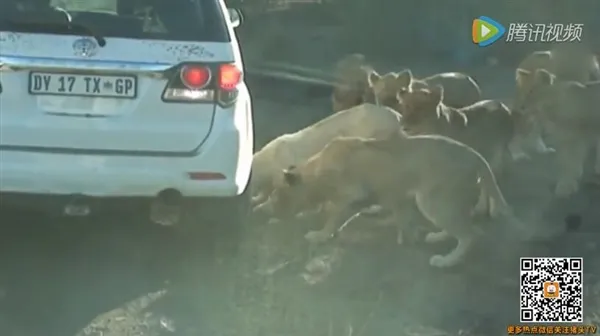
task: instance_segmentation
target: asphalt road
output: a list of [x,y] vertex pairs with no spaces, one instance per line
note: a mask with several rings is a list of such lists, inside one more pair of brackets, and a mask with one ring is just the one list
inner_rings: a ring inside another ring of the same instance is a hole
[[[441,329],[449,335],[501,335],[507,324],[518,322],[517,259],[524,255],[585,256],[586,282],[590,289],[586,306],[590,316],[600,304],[596,290],[600,290],[600,264],[597,252],[600,192],[592,186],[570,201],[548,202],[546,181],[549,171],[543,161],[519,167],[507,189],[508,200],[517,204],[520,215],[531,219],[531,226],[551,230],[564,228],[566,216],[580,217],[583,223],[576,231],[544,243],[524,243],[501,227],[491,228],[499,234],[486,238],[467,266],[446,273],[430,269],[426,261],[434,251],[418,246],[398,247],[386,243],[386,233],[376,245],[348,249],[343,263],[325,285],[309,287],[298,275],[305,260],[330,250],[315,250],[306,246],[301,238],[307,224],[300,223],[269,226],[263,223],[251,223],[241,259],[235,264],[225,264],[216,269],[205,267],[202,258],[179,260],[167,252],[178,249],[165,239],[166,231],[135,218],[108,216],[92,220],[73,220],[23,212],[2,213],[0,240],[0,336],[59,336],[84,335],[113,336],[148,335],[316,335],[442,335]],[[321,91],[310,90],[302,86],[277,88],[268,83],[252,83],[257,96],[255,101],[256,125],[259,145],[278,134],[300,128],[327,115],[328,101]]]

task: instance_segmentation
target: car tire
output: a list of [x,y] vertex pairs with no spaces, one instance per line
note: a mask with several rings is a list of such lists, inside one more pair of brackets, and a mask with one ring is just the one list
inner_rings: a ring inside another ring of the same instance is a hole
[[217,265],[231,262],[235,260],[239,253],[240,247],[244,240],[246,223],[249,217],[250,209],[250,183],[242,194],[232,197],[214,197],[184,199],[182,217],[179,223],[171,227],[170,237],[166,253],[171,264],[178,264],[176,272],[196,272],[200,269],[212,268]]
[[226,258],[235,257],[239,251],[239,247],[243,239],[244,228],[250,212],[250,191],[249,185],[242,194],[233,197],[223,198],[209,198],[191,201],[186,204],[184,210],[184,215],[180,224],[180,233],[185,235],[192,239],[197,243],[201,243],[210,250],[206,251],[216,258]]
[[[159,269],[153,270],[160,272],[160,277],[166,280],[165,287],[167,294],[160,302],[152,306],[152,311],[162,316],[177,316],[177,325],[196,325],[208,301],[212,309],[216,311],[229,311],[229,303],[233,302],[237,288],[244,286],[240,265],[244,264],[240,251],[245,240],[246,224],[250,210],[250,184],[242,194],[233,197],[197,198],[184,200],[184,213],[179,223],[171,227],[164,227],[166,234],[153,244],[152,254],[159,259]],[[206,328],[212,328],[212,321],[202,321]]]

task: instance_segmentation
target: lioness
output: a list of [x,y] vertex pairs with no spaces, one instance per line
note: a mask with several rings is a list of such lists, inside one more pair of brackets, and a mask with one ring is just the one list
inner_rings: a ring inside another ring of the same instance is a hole
[[561,80],[578,81],[591,81],[600,80],[600,68],[597,56],[589,49],[587,45],[579,43],[556,43],[550,50],[533,52],[529,55],[518,65],[518,69],[533,71],[539,69],[543,69],[555,73]]
[[382,75],[373,70],[369,73],[368,77],[369,89],[377,103],[394,108],[396,108],[397,102],[396,96],[398,91],[409,85],[415,90],[432,86],[439,85],[443,87],[445,94],[443,98],[443,103],[450,107],[459,108],[471,105],[481,100],[481,91],[478,85],[473,78],[465,74],[453,72],[437,74],[423,79],[418,79],[414,78],[410,70],[405,70],[399,73],[389,73]]
[[375,137],[385,137],[399,129],[401,116],[395,111],[389,108],[368,104],[363,104],[334,114],[322,120],[295,133],[282,135],[270,142],[253,156],[253,170],[252,185],[253,203],[264,201],[278,181],[281,169],[303,162],[319,151],[333,139],[339,136],[356,136],[368,138]]
[[[404,215],[396,209],[405,202],[415,202],[421,214],[443,231],[428,234],[425,242],[434,243],[453,237],[458,239],[458,246],[447,255],[435,255],[430,260],[431,265],[437,267],[450,267],[460,262],[468,251],[478,231],[473,222],[474,215],[511,216],[511,209],[507,204],[485,159],[473,149],[449,138],[437,135],[409,136],[399,131],[396,136],[385,139],[336,138],[321,151],[305,162],[284,170],[282,176],[285,183],[278,186],[260,209],[280,218],[324,202],[327,220],[322,230],[306,233],[306,239],[314,243],[322,243],[331,238],[345,219],[354,212],[353,205],[365,198],[375,197],[384,208],[393,209],[395,218],[399,219]],[[479,202],[481,193],[488,196],[483,202]],[[399,232],[405,222],[398,219]]]
[[444,88],[438,85],[434,86],[412,85],[412,76],[407,73],[400,73],[397,79],[399,90],[396,97],[398,106],[397,110],[403,116],[403,127],[410,134],[437,134],[447,136],[474,148],[486,158],[496,174],[499,174],[504,164],[508,153],[515,157],[520,153],[522,144],[515,139],[515,120],[511,112],[503,103],[493,100],[480,101],[469,106],[457,109],[448,106],[443,103],[445,92]]
[[596,152],[595,171],[600,175],[600,81],[591,82],[584,84],[573,81],[560,81],[551,73],[543,69],[539,69],[534,72],[526,74],[522,72],[521,76],[528,76],[527,80],[532,84],[529,93],[522,102],[521,106],[524,112],[533,116],[538,122],[549,141],[556,149],[556,156],[560,175],[555,190],[555,194],[560,197],[566,197],[577,191],[583,174],[585,160],[591,147],[595,146]]
[[577,43],[560,43],[553,46],[551,50],[533,52],[529,55],[518,65],[515,76],[516,80],[516,93],[513,106],[514,112],[519,115],[521,119],[527,123],[529,129],[530,137],[540,139],[542,131],[541,127],[533,115],[527,113],[524,105],[526,100],[531,100],[528,97],[536,84],[533,75],[537,69],[543,69],[555,75],[555,79],[561,81],[574,81],[584,83],[597,80],[600,80],[600,68],[597,56],[593,54],[585,44]]
[[592,81],[600,80],[600,67],[597,56],[587,50],[579,44],[558,44],[551,50],[534,52],[529,55],[518,65],[515,76],[517,89],[515,101],[515,108],[519,111],[523,101],[530,92],[535,84],[532,82],[533,77],[529,75],[539,69],[543,69],[555,75],[558,80],[563,81],[574,81],[584,83]]
[[358,105],[365,103],[363,96],[367,88],[367,73],[373,69],[369,66],[364,55],[360,54],[351,54],[340,60],[336,65],[334,71],[334,84],[332,98],[333,113],[351,108]]

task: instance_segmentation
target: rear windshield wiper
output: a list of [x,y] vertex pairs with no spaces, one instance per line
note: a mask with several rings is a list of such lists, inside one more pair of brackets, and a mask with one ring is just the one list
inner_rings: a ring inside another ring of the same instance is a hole
[[100,47],[104,47],[106,45],[106,41],[105,37],[98,33],[88,26],[81,23],[77,23],[69,22],[68,24],[70,29],[73,30],[79,30],[94,38]]
[[75,23],[67,21],[63,22],[54,22],[32,21],[18,21],[6,18],[4,21],[8,24],[9,29],[25,30],[31,32],[56,32],[58,33],[66,31],[91,36],[95,39],[100,47],[104,47],[106,44],[106,39],[89,27],[80,23]]

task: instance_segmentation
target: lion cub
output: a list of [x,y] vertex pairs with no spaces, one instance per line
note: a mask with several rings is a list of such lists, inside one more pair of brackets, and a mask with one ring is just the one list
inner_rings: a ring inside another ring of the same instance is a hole
[[[325,203],[326,222],[322,230],[309,232],[305,237],[312,243],[324,243],[336,234],[341,224],[353,213],[352,205],[366,198],[373,197],[385,208],[392,209],[400,232],[404,223],[401,219],[403,214],[397,210],[406,202],[415,202],[421,213],[442,231],[427,234],[426,242],[432,243],[455,237],[458,241],[458,246],[447,255],[435,255],[430,260],[431,265],[437,267],[450,267],[459,263],[469,250],[476,235],[479,230],[473,221],[475,215],[492,216],[513,216],[486,160],[472,148],[446,137],[436,135],[408,136],[401,131],[395,136],[383,140],[352,138],[337,138],[306,162],[283,170],[284,183],[275,189],[262,210],[277,216],[288,216],[304,208],[309,208],[315,204]],[[478,202],[480,194],[488,195],[484,202]]]
[[[542,116],[531,113],[532,101],[539,100],[539,85],[544,86],[548,81],[559,82],[573,82],[586,83],[600,80],[600,67],[598,56],[590,52],[586,47],[579,44],[558,44],[551,50],[534,52],[523,60],[516,71],[516,85],[517,89],[515,101],[515,112],[522,114],[522,118],[527,118],[532,126],[530,132],[533,137],[540,137],[543,131],[538,119]],[[595,172],[600,175],[600,140],[596,145],[596,155]],[[561,187],[556,189],[557,195],[569,195],[569,189],[578,189],[570,181],[571,187]],[[536,74],[537,70],[544,70],[552,76],[549,76],[545,73]],[[560,85],[554,88],[560,91]],[[566,84],[566,86],[574,86],[572,84]]]
[[556,150],[556,156],[560,175],[555,188],[555,194],[560,197],[565,197],[577,192],[583,173],[585,161],[590,149],[595,147],[596,151],[595,172],[600,174],[600,81],[591,82],[583,84],[575,81],[560,81],[551,73],[543,69],[539,69],[529,74],[522,73],[531,84],[529,93],[522,102],[522,108],[524,113],[532,115]]
[[335,65],[334,74],[334,84],[332,96],[332,105],[334,113],[354,107],[365,102],[363,98],[364,94],[367,89],[367,75],[373,68],[368,64],[364,55],[360,54],[352,54],[343,58]]
[[371,71],[368,75],[368,81],[369,89],[375,102],[395,109],[397,102],[396,93],[406,85],[410,85],[415,89],[438,85],[444,88],[445,94],[443,98],[444,105],[452,107],[459,108],[471,105],[481,100],[481,91],[478,85],[473,78],[465,74],[453,72],[437,74],[423,79],[418,79],[414,78],[410,70],[405,70],[399,73],[388,73],[380,76],[376,71]]
[[410,74],[404,73],[397,77],[397,86],[399,90],[396,96],[398,107],[398,111],[403,117],[403,127],[410,134],[437,134],[446,136],[461,142],[473,148],[483,155],[497,174],[502,170],[507,153],[517,156],[513,153],[519,152],[521,144],[517,142],[516,137],[515,121],[511,112],[502,102],[491,100],[484,100],[462,108],[449,107],[443,103],[445,92],[444,88],[438,85],[434,86],[412,85],[412,78]]
[[555,75],[557,80],[564,81],[574,81],[584,83],[592,81],[600,80],[600,67],[597,56],[587,50],[579,45],[565,44],[558,44],[551,50],[534,52],[529,55],[518,65],[515,76],[517,89],[515,101],[515,109],[520,110],[522,102],[527,98],[534,85],[532,73],[539,69],[545,70]]
[[258,204],[265,200],[271,192],[272,188],[278,183],[281,169],[303,162],[318,152],[333,139],[339,136],[355,136],[369,138],[385,137],[401,128],[401,116],[395,111],[389,108],[368,104],[362,104],[332,115],[316,123],[294,133],[281,135],[267,144],[253,156],[252,170],[253,168],[252,187],[253,203]]

